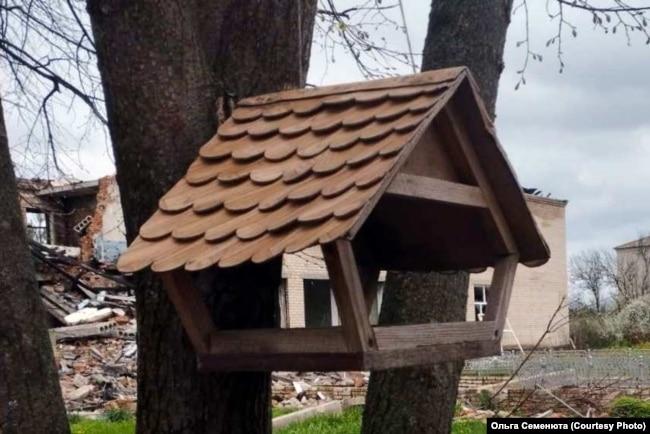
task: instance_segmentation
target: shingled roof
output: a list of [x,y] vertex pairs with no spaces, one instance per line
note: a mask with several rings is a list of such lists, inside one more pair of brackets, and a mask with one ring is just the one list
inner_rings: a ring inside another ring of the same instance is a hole
[[183,178],[159,200],[159,208],[141,228],[138,237],[119,261],[118,268],[124,272],[133,272],[149,267],[158,273],[182,268],[192,272],[216,265],[223,268],[249,261],[260,263],[282,254],[298,251],[318,243],[323,244],[342,237],[363,221],[431,121],[468,76],[466,68],[451,68],[409,76],[304,90],[292,90],[241,100],[230,119],[219,127],[217,134],[205,144]]

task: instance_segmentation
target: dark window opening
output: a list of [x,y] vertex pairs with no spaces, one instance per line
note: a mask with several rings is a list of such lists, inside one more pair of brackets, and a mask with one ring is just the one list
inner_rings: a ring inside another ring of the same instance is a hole
[[304,288],[305,327],[330,327],[332,324],[332,315],[330,289],[328,280],[320,280],[304,279]]
[[46,213],[29,209],[26,213],[26,229],[27,235],[30,239],[39,243],[46,244],[50,244],[50,235],[48,217]]

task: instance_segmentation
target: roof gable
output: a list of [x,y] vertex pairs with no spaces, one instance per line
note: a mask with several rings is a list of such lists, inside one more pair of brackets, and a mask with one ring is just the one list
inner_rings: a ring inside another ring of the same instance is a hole
[[[199,156],[191,165],[186,174],[159,202],[159,208],[141,228],[139,235],[117,265],[123,272],[133,272],[150,266],[157,273],[179,268],[194,271],[212,266],[229,267],[248,261],[259,263],[281,254],[295,252],[318,243],[322,244],[344,237],[354,237],[436,116],[456,93],[461,84],[470,89],[471,79],[464,68],[452,68],[410,76],[307,90],[294,90],[244,99],[240,102],[232,117],[219,128],[217,134],[200,149]],[[510,168],[498,145],[494,142],[514,186],[508,187],[519,195],[530,220],[523,223],[528,231],[532,219]],[[484,123],[487,119],[477,99],[473,103]]]

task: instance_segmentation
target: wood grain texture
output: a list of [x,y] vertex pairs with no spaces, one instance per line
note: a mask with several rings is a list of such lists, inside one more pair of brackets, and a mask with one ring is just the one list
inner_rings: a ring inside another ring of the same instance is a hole
[[346,342],[350,351],[355,352],[376,348],[376,340],[370,323],[362,286],[355,256],[350,242],[346,240],[338,240],[323,246],[323,253],[342,325]]
[[184,328],[196,352],[207,352],[210,342],[210,336],[216,332],[216,327],[212,321],[210,313],[198,289],[193,285],[191,277],[187,272],[179,271],[162,274],[163,282],[168,295],[174,306],[180,318]]
[[510,301],[514,279],[519,258],[518,255],[510,255],[501,259],[495,266],[492,280],[488,294],[488,306],[485,318],[486,321],[495,321],[497,336],[500,340],[507,316],[507,312]]
[[398,174],[388,188],[386,193],[399,196],[416,198],[472,207],[486,208],[487,204],[480,188],[453,182],[420,176],[405,174]]

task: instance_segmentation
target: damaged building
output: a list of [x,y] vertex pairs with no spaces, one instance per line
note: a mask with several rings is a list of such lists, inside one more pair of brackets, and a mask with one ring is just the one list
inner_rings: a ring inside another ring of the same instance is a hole
[[28,235],[33,240],[42,244],[63,246],[78,250],[80,259],[85,261],[94,258],[101,262],[114,262],[126,245],[124,222],[120,202],[119,190],[114,176],[108,176],[97,180],[72,182],[35,179],[18,179],[21,205]]

